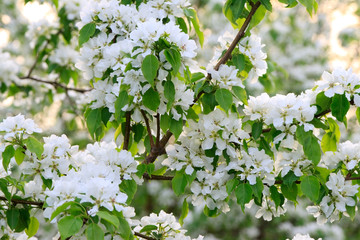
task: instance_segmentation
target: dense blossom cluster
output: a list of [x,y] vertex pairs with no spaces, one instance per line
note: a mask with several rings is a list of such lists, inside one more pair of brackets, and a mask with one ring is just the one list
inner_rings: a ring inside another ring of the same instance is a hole
[[356,203],[353,197],[358,193],[359,185],[355,184],[353,186],[351,182],[345,180],[344,176],[343,176],[340,171],[336,173],[330,173],[329,181],[325,184],[330,191],[329,195],[323,197],[321,202],[320,202],[319,206],[311,206],[307,207],[307,211],[315,217],[316,217],[319,224],[323,224],[328,221],[333,222],[340,219],[340,213],[345,213],[347,210],[345,206],[354,207]]
[[[48,206],[44,212],[45,218],[50,218],[53,211],[66,202],[80,200],[80,203],[86,202],[94,205],[88,212],[93,215],[98,211],[99,207],[104,207],[111,211],[115,210],[129,213],[132,217],[132,211],[129,212],[126,202],[128,196],[119,190],[119,186],[123,180],[131,180],[136,179],[140,184],[141,180],[135,175],[138,163],[134,159],[130,152],[123,150],[119,151],[115,143],[102,142],[88,145],[85,151],[79,151],[77,146],[71,146],[68,139],[64,134],[60,137],[53,135],[44,138],[43,150],[41,154],[41,158],[28,149],[24,152],[26,156],[24,162],[20,164],[21,173],[25,176],[30,177],[33,179],[25,183],[25,197],[30,197],[39,200],[46,201]],[[8,146],[12,144],[18,148],[25,148],[22,141],[27,138],[34,132],[42,132],[32,119],[25,119],[23,115],[19,115],[14,117],[9,117],[0,123],[0,131],[5,132],[3,146]],[[52,180],[52,184],[44,189],[43,179]],[[1,152],[5,151],[5,147],[1,147]],[[15,161],[11,164],[16,164]]]
[[349,101],[353,98],[354,102],[356,106],[360,107],[360,89],[356,86],[360,86],[360,78],[358,74],[353,73],[351,69],[346,70],[338,68],[331,73],[325,71],[322,75],[321,80],[316,83],[318,91],[324,91],[325,96],[329,98],[333,97],[336,93],[340,95],[344,94]]
[[[191,240],[189,236],[185,236],[186,230],[181,229],[181,225],[177,222],[173,214],[168,214],[161,210],[158,215],[153,213],[148,216],[142,217],[138,225],[134,229],[134,231],[139,232],[145,227],[149,225],[158,227],[156,229],[150,230],[152,236],[161,236],[161,239],[172,240]],[[199,237],[192,240],[201,240],[205,238],[200,235]]]
[[[89,80],[95,78],[100,80],[94,80],[94,90],[89,93],[89,98],[92,103],[91,108],[108,107],[110,112],[115,113],[114,102],[119,95],[120,89],[127,89],[128,95],[133,97],[132,103],[124,105],[123,110],[131,110],[135,108],[135,116],[139,116],[139,110],[145,108],[142,104],[142,96],[152,87],[142,73],[141,67],[144,58],[149,55],[154,55],[159,63],[159,67],[155,82],[155,88],[160,94],[160,104],[158,112],[162,114],[166,112],[169,101],[164,94],[164,82],[169,75],[172,68],[171,64],[167,61],[163,51],[171,49],[179,53],[181,58],[180,74],[196,55],[195,51],[197,47],[194,41],[189,39],[189,35],[185,34],[175,22],[176,18],[184,16],[183,10],[190,4],[186,1],[150,1],[140,4],[138,8],[134,5],[122,5],[117,1],[90,1],[82,10],[80,27],[92,22],[96,22],[96,29],[102,32],[92,38],[80,49],[81,59],[76,66],[84,72],[84,77]],[[176,91],[176,95],[170,109],[174,119],[178,120],[182,116],[184,117],[183,111],[187,110],[192,102],[194,93],[179,79],[175,78],[172,82]],[[140,121],[139,117],[134,120]]]

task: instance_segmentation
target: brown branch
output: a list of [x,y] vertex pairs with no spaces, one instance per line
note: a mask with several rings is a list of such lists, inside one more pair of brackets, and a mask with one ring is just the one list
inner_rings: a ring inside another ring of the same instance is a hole
[[144,239],[151,240],[157,240],[155,238],[149,237],[143,234],[136,232],[134,232],[134,235],[140,237]]
[[67,91],[73,91],[81,93],[83,93],[93,90],[91,89],[83,89],[68,87],[60,83],[53,81],[49,81],[41,79],[34,77],[28,76],[24,76],[26,77],[21,77],[18,79],[26,80],[24,79],[30,80],[47,84],[52,85],[55,89],[58,88],[62,88]]
[[150,126],[149,121],[144,110],[141,110],[141,113],[144,119],[146,126],[147,131],[149,138],[151,149],[155,147],[154,141],[153,138],[151,131],[151,130]]
[[241,28],[236,36],[230,46],[226,52],[214,68],[217,71],[221,65],[225,63],[231,58],[231,54],[234,49],[241,39],[245,34],[247,28],[250,23],[251,20],[257,9],[260,7],[261,3],[259,2],[258,2],[253,5],[253,6]]
[[157,127],[156,142],[156,146],[159,147],[160,141],[160,115],[158,112],[156,116],[157,122]]
[[131,125],[131,112],[126,112],[126,121],[125,126],[124,143],[123,148],[124,150],[128,150],[129,146],[130,135]]
[[152,147],[148,156],[146,156],[145,162],[148,163],[153,163],[156,159],[159,156],[166,153],[165,147],[170,138],[171,138],[172,134],[170,131],[167,131],[165,135],[164,135],[160,141],[158,146],[156,146]]
[[[15,204],[17,204],[32,205],[37,206],[42,208],[44,203],[42,202],[33,201],[20,199],[11,199],[11,202]],[[0,200],[4,201],[8,201],[6,197],[4,197],[0,196]]]
[[149,180],[161,180],[170,181],[174,178],[172,177],[174,176],[154,175],[149,176],[146,172],[143,176],[144,179]]
[[[225,53],[215,66],[214,68],[217,72],[218,71],[221,65],[226,63],[231,57],[231,55],[233,51],[236,47],[239,42],[244,36],[247,28],[250,23],[252,18],[259,7],[260,7],[261,4],[262,3],[258,2],[254,4],[249,4],[252,6],[251,10],[248,15],[240,29],[238,33],[234,39]],[[193,104],[190,106],[193,106],[200,98],[204,92],[205,91],[200,91],[195,98]],[[208,74],[206,78],[208,82],[210,79],[211,81],[211,74]]]

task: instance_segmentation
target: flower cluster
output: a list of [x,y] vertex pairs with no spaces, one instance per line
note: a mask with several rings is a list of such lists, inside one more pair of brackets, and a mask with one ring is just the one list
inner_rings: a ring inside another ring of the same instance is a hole
[[314,117],[317,110],[316,106],[312,106],[315,102],[315,95],[313,91],[307,91],[298,96],[292,93],[285,95],[277,94],[276,96],[272,97],[265,93],[262,94],[257,97],[250,96],[247,107],[245,105],[244,113],[251,118],[249,120],[258,120],[263,121],[268,125],[273,125],[274,127],[283,132],[276,138],[275,143],[279,142],[282,140],[288,140],[283,143],[285,147],[292,146],[294,142],[293,135],[296,129],[295,124],[304,125],[305,132],[311,130],[315,127],[309,123]]
[[244,84],[243,86],[242,81],[238,76],[237,77],[238,71],[234,66],[220,65],[218,72],[214,69],[207,70],[210,75],[211,73],[211,80],[215,85],[219,85],[220,88],[225,88],[231,90],[232,85],[233,86],[238,86],[244,88]]
[[[142,230],[151,236],[154,236],[162,239],[169,240],[191,240],[191,238],[191,237],[185,235],[186,230],[181,229],[181,225],[177,222],[173,214],[168,214],[162,210],[161,210],[159,214],[151,213],[150,216],[146,216],[141,218],[140,222],[134,229],[135,232],[142,232]],[[155,229],[146,230],[146,226],[150,225],[158,227]],[[205,238],[200,235],[199,237],[192,239],[193,240],[201,240]]]
[[35,123],[32,119],[25,119],[24,115],[18,115],[13,117],[9,117],[3,120],[0,124],[0,132],[5,132],[4,139],[6,141],[12,141],[15,139],[24,139],[29,138],[27,137],[35,132],[38,133],[42,132],[42,131]]
[[356,86],[360,86],[360,77],[356,74],[353,73],[351,69],[346,70],[338,68],[331,73],[325,71],[322,75],[321,80],[316,83],[318,91],[324,91],[325,96],[329,98],[333,97],[336,93],[340,95],[345,94],[346,98],[351,102],[352,96],[356,106],[360,107],[360,89]]
[[[179,71],[181,75],[187,63],[191,63],[196,54],[196,46],[195,41],[189,39],[189,35],[185,34],[176,23],[176,19],[184,16],[183,10],[190,4],[186,0],[176,1],[171,0],[161,1],[150,1],[141,3],[137,8],[135,4],[123,5],[115,0],[104,0],[100,1],[91,1],[82,9],[80,27],[92,22],[96,24],[96,29],[102,31],[84,44],[80,51],[81,57],[76,66],[84,72],[84,77],[89,80],[96,78],[94,82],[94,90],[89,93],[89,98],[91,102],[91,108],[107,107],[111,113],[115,112],[114,103],[119,95],[120,89],[126,89],[128,95],[132,97],[131,103],[125,105],[121,110],[126,111],[135,109],[134,116],[140,116],[139,109],[151,110],[142,106],[143,96],[151,87],[155,88],[160,96],[160,105],[157,110],[161,115],[171,109],[173,118],[177,120],[186,115],[182,112],[188,109],[193,99],[193,91],[188,88],[183,81],[176,77],[171,80],[177,93],[171,103],[164,93],[164,83],[173,68],[172,64],[166,59],[165,50],[171,50],[175,55],[179,54]],[[145,77],[141,68],[144,58],[149,55],[155,56],[159,64],[153,87]],[[134,121],[140,121],[139,117]]]
[[118,211],[123,211],[128,196],[124,193],[119,191],[119,186],[123,180],[131,180],[133,176],[137,171],[137,163],[128,151],[123,150],[119,152],[116,148],[116,143],[112,143],[100,142],[102,143],[89,144],[84,152],[79,152],[72,156],[77,166],[70,170],[66,175],[56,179],[53,183],[53,188],[44,192],[47,195],[46,202],[49,206],[44,213],[45,217],[50,217],[52,212],[59,206],[69,201],[73,201],[79,198],[81,203],[87,202],[94,205],[88,212],[92,215],[96,214],[100,207],[104,207],[111,211],[115,209]]
[[346,167],[347,170],[352,170],[358,165],[360,158],[360,153],[354,149],[359,149],[360,145],[360,143],[355,144],[349,141],[345,141],[347,142],[341,143],[339,144],[336,152],[330,152],[332,151],[325,152],[324,156],[323,161],[327,168],[332,169],[334,169],[338,167],[340,163],[343,163]]
[[331,222],[339,220],[341,213],[345,213],[347,210],[345,206],[354,207],[356,203],[353,197],[358,193],[359,185],[355,184],[353,186],[351,182],[345,180],[344,176],[340,173],[342,172],[340,171],[336,173],[330,173],[329,181],[325,184],[330,191],[330,193],[322,198],[322,200],[318,206],[308,206],[307,211],[311,214],[317,219],[317,223],[322,224],[326,223],[328,220]]
[[249,79],[253,79],[257,80],[257,78],[263,76],[266,72],[268,66],[265,60],[267,56],[267,54],[262,51],[262,47],[266,46],[265,45],[261,43],[261,38],[254,34],[251,34],[251,35],[242,39],[239,44],[239,51],[248,57],[254,68],[250,71],[249,75]]
[[[296,234],[293,238],[292,240],[315,240],[309,236],[309,234],[304,235],[300,234]],[[322,240],[320,237],[318,240]]]

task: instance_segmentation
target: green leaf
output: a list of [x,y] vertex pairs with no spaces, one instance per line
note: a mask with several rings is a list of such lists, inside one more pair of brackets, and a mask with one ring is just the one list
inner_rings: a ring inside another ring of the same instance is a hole
[[263,4],[267,10],[271,12],[272,10],[272,5],[270,1],[271,0],[260,0],[261,4]]
[[283,183],[287,185],[287,186],[291,186],[293,183],[299,179],[300,178],[296,176],[293,171],[289,171],[284,177],[283,179]]
[[131,229],[128,222],[124,218],[123,216],[119,216],[118,218],[120,223],[120,225],[119,229],[120,235],[123,239],[127,239],[131,240],[134,239]]
[[232,104],[233,101],[231,92],[229,90],[220,88],[216,90],[215,94],[215,98],[216,100],[223,109],[227,112],[230,108]]
[[144,105],[144,106],[154,111],[156,111],[160,104],[160,98],[159,93],[152,88],[150,88],[144,93],[142,101]]
[[228,181],[227,180],[226,186],[226,190],[229,196],[233,191],[239,184],[240,183],[238,179],[236,178],[234,178],[232,179]]
[[40,158],[41,160],[42,154],[44,150],[43,144],[41,143],[35,138],[31,136],[25,140],[25,144],[28,149],[33,153],[35,153],[39,160]]
[[128,197],[127,201],[125,202],[128,204],[130,204],[134,196],[137,191],[137,186],[136,182],[133,179],[129,180],[122,180],[121,184],[120,185],[120,189],[124,191]]
[[356,110],[356,115],[359,125],[360,123],[360,108],[359,106]]
[[103,240],[105,235],[104,232],[101,227],[94,223],[92,223],[86,228],[86,232],[87,240]]
[[262,132],[263,124],[263,122],[259,121],[255,121],[252,126],[252,136],[255,140],[259,138]]
[[301,189],[305,196],[307,196],[311,201],[315,202],[318,200],[320,192],[320,184],[318,180],[315,176],[307,176],[303,178],[300,185]]
[[74,204],[75,204],[75,203],[71,201],[72,202],[66,202],[60,206],[56,208],[56,209],[52,214],[50,218],[50,222],[52,220],[61,213],[65,211],[68,207]]
[[244,88],[237,86],[232,86],[232,90],[237,98],[241,101],[246,105],[248,105],[247,96],[246,90]]
[[123,113],[122,107],[123,108],[127,103],[128,105],[129,100],[127,91],[124,90],[120,92],[118,97],[115,102],[115,118],[118,120],[122,117]]
[[13,145],[8,145],[5,149],[3,153],[2,151],[3,165],[4,169],[7,171],[9,165],[12,157],[14,157],[15,153],[15,149],[14,149]]
[[143,227],[140,231],[140,233],[145,232],[150,232],[154,230],[156,230],[159,228],[155,225],[147,225]]
[[177,74],[181,65],[181,56],[178,50],[171,48],[169,49],[165,49],[164,52],[165,57],[167,61],[171,64],[172,68],[172,72],[174,76]]
[[3,193],[8,201],[10,202],[11,200],[11,194],[8,189],[8,184],[9,184],[7,180],[3,179],[0,179],[0,189]]
[[14,156],[17,164],[20,165],[23,161],[25,157],[24,150],[22,147],[18,147],[15,151]]
[[118,228],[120,224],[118,218],[115,216],[106,211],[100,211],[95,214],[100,217],[100,218],[105,220],[113,225],[117,228]]
[[356,205],[354,206],[350,206],[346,205],[346,210],[349,215],[351,220],[353,221],[356,215]]
[[74,235],[79,232],[83,224],[82,218],[78,217],[71,216],[67,216],[59,220],[58,224],[58,228],[62,239],[66,239],[66,238],[71,236]]
[[201,100],[203,107],[203,112],[204,114],[208,114],[208,113],[212,112],[217,104],[216,98],[215,98],[214,94],[204,93],[201,99]]
[[186,201],[186,197],[183,202],[181,214],[179,221],[180,224],[183,225],[185,217],[186,218],[187,217],[189,210],[188,202]]
[[185,8],[184,11],[185,16],[189,19],[194,27],[194,29],[198,37],[201,48],[203,45],[204,39],[204,35],[200,28],[200,25],[198,17],[196,11],[193,9]]
[[252,188],[249,183],[240,183],[235,190],[235,194],[237,199],[237,202],[240,206],[243,212],[244,212],[245,206],[245,204],[249,203],[252,198],[252,194],[253,192]]
[[292,201],[296,202],[298,193],[298,188],[296,183],[294,181],[291,185],[283,184],[281,186],[281,191],[286,198]]
[[187,179],[183,171],[181,172],[177,171],[173,179],[172,180],[172,186],[174,193],[178,196],[184,193],[187,183]]
[[313,134],[312,131],[305,132],[303,124],[302,126],[297,126],[296,135],[297,139],[303,147],[304,152],[308,159],[310,160],[316,165],[320,162],[321,154],[321,149],[317,139]]
[[144,59],[141,66],[141,69],[145,79],[150,83],[153,88],[154,86],[154,81],[157,75],[157,74],[159,67],[159,62],[156,56],[152,55],[147,55]]
[[325,96],[324,92],[320,92],[316,97],[316,105],[320,108],[317,112],[316,114],[319,114],[324,112],[328,110],[330,107],[332,100],[332,99]]
[[345,117],[347,113],[350,108],[350,104],[344,93],[343,95],[335,94],[336,95],[332,98],[332,102],[330,107],[331,109],[332,115],[335,116],[338,121],[343,122]]
[[245,59],[243,54],[233,54],[231,59],[233,63],[235,66],[239,71],[240,73],[243,69],[244,71],[245,65]]
[[15,208],[12,208],[8,210],[7,209],[6,214],[7,222],[9,227],[13,230],[15,229],[18,223],[20,218],[20,214],[19,209]]
[[270,189],[270,195],[274,202],[276,207],[277,207],[281,206],[284,202],[284,197],[280,194],[275,186],[271,186]]
[[31,216],[29,225],[25,230],[25,232],[29,238],[35,235],[37,232],[39,228],[39,224],[40,225],[38,220],[36,219],[38,218],[32,217]]
[[167,80],[164,85],[164,95],[168,101],[167,105],[167,109],[168,111],[170,110],[175,99],[175,87],[172,81],[171,80]]
[[307,12],[312,16],[312,14],[317,12],[318,5],[316,1],[317,0],[298,0],[302,5],[306,7]]
[[90,39],[95,33],[96,27],[95,23],[92,23],[92,22],[83,26],[79,33],[79,45],[80,47]]
[[337,149],[337,143],[336,138],[334,133],[328,132],[323,137],[321,143],[321,148],[324,153],[328,151],[333,151],[334,153]]
[[242,15],[246,1],[247,0],[227,0],[224,6],[224,11],[225,15],[230,17],[230,19],[229,19],[232,23],[236,23],[236,20],[240,18]]
[[216,208],[211,210],[211,208],[210,210],[206,204],[203,211],[203,214],[204,212],[205,216],[210,217],[216,217],[220,215],[222,213]]
[[86,118],[87,127],[92,138],[94,138],[94,135],[96,131],[99,127],[101,127],[102,118],[101,115],[101,109],[99,108],[97,109],[91,109]]
[[175,120],[176,119],[171,118],[170,123],[170,129],[169,127],[170,132],[174,134],[175,138],[178,138],[180,135],[182,131],[183,127],[183,123],[182,119],[179,119],[179,121]]
[[167,114],[163,114],[165,115],[161,115],[160,121],[160,125],[161,129],[165,132],[167,132],[167,131],[170,127],[170,123],[171,119],[169,115]]
[[263,184],[260,178],[258,176],[256,179],[256,183],[255,185],[251,185],[254,195],[258,200],[261,200],[262,198],[262,192],[264,188]]

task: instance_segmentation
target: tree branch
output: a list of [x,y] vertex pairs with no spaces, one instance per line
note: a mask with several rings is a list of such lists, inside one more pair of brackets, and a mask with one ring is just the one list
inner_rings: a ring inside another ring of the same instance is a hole
[[149,176],[146,172],[143,176],[144,179],[149,180],[161,180],[170,181],[174,178],[172,177],[174,176],[154,175]]
[[68,87],[60,83],[53,81],[49,81],[41,79],[34,77],[28,76],[24,76],[26,77],[21,77],[18,79],[26,80],[24,79],[30,80],[47,84],[52,85],[55,89],[58,88],[63,88],[65,90],[69,91],[73,91],[81,93],[83,93],[93,90],[91,89],[83,89]]
[[231,44],[226,52],[214,68],[217,71],[221,65],[225,63],[231,58],[231,54],[234,49],[241,39],[245,34],[247,28],[250,23],[251,20],[256,11],[262,3],[258,2],[253,5],[251,10],[250,12],[238,33]]
[[131,112],[126,112],[126,121],[125,126],[124,143],[123,148],[124,150],[128,150],[129,146],[130,133],[131,127]]
[[156,146],[159,147],[160,143],[160,115],[158,112],[156,116],[157,122],[157,129],[156,142]]
[[140,237],[144,239],[151,240],[157,240],[155,238],[149,237],[143,234],[136,232],[134,232],[134,235]]
[[[44,203],[42,202],[31,201],[27,200],[19,199],[11,199],[11,202],[15,204],[16,204],[33,205],[42,208]],[[6,197],[4,197],[0,196],[0,200],[3,201],[8,201]]]
[[149,121],[144,110],[141,110],[141,113],[144,119],[146,126],[146,127],[148,134],[151,148],[152,150],[155,146],[153,138],[151,131],[151,130],[150,126]]

